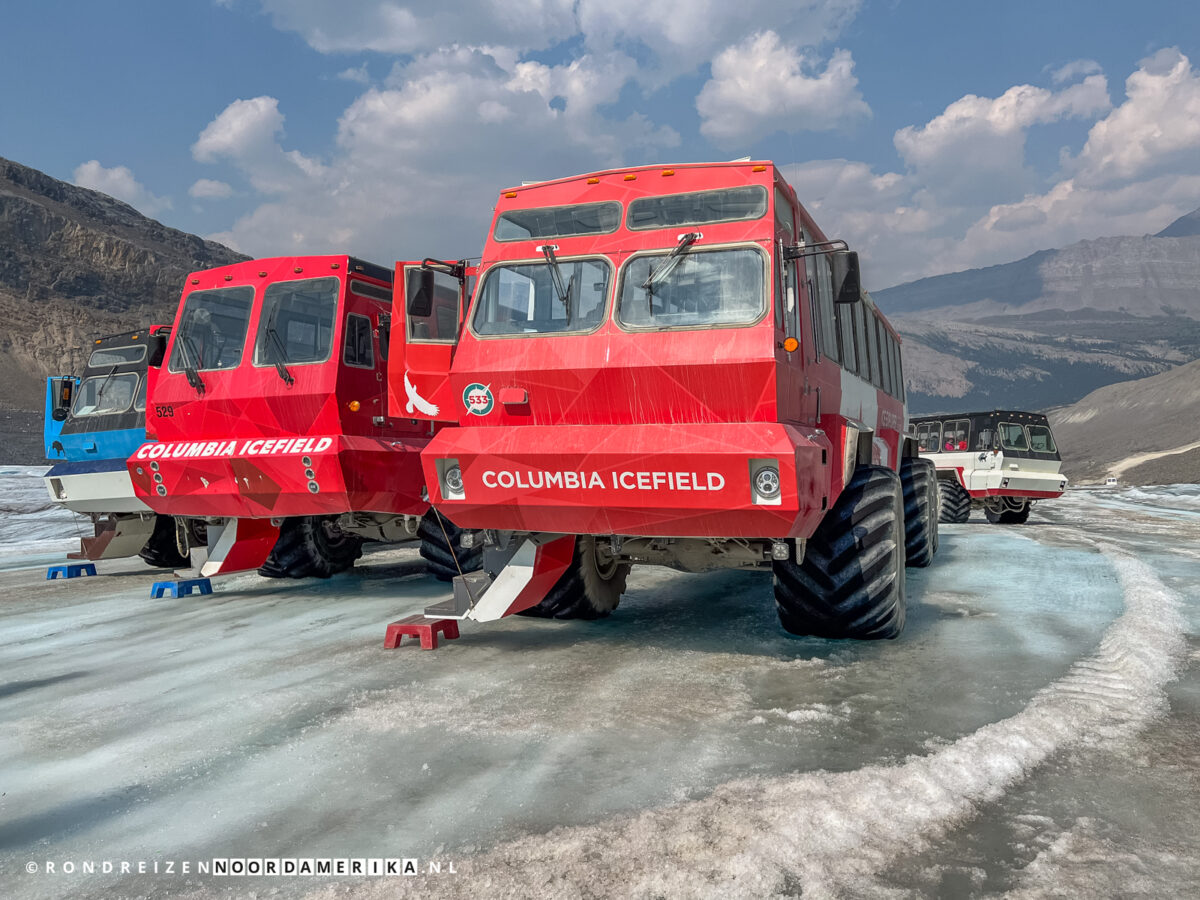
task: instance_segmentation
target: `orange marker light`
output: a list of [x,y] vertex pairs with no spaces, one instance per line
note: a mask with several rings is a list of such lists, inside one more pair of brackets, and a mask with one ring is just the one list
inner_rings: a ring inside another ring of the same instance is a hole
[[794,337],[787,337],[783,343],[784,349],[789,352],[795,352],[799,347],[799,341]]
[[357,412],[361,407],[360,401],[354,400],[349,402],[348,407],[352,412]]
[[664,177],[673,176],[675,173],[674,169],[665,169],[660,173]]
[[195,285],[200,283],[198,278],[194,278],[192,279],[191,280],[191,284]]
[[502,195],[506,198],[516,198],[518,193],[514,191],[510,191]]
[[632,181],[637,179],[637,175],[632,173],[624,175],[624,181]]
[[302,267],[297,266],[293,269],[294,273],[298,274],[302,272],[303,271]]
[[228,282],[233,280],[233,276],[231,275],[226,275],[225,277],[224,275],[224,280]]
[[265,270],[258,273],[259,277],[266,277],[267,273]]
[[599,183],[600,179],[596,177],[587,179],[586,183],[590,185]]
[[757,165],[752,168],[752,171],[757,173],[762,172],[766,170],[766,166],[762,165]]
[[335,270],[339,268],[340,264],[336,262],[334,262],[330,264],[330,268]]

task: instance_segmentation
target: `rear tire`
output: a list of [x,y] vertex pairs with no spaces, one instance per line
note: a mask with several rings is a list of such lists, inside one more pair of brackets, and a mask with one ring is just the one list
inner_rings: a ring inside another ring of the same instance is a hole
[[862,466],[857,471],[807,543],[803,562],[777,561],[773,563],[776,606],[782,627],[792,634],[830,638],[877,639],[898,637],[905,623],[904,510],[900,478],[886,467]]
[[961,524],[967,522],[969,518],[971,509],[971,497],[964,488],[955,481],[949,480],[942,480],[939,484],[940,494],[939,523]]
[[149,565],[160,568],[182,569],[190,564],[189,556],[180,554],[176,537],[176,521],[173,516],[160,514],[156,516],[153,532],[139,553],[140,558]]
[[539,604],[518,614],[542,618],[595,620],[607,616],[616,609],[626,586],[631,564],[617,562],[598,550],[596,539],[590,535],[579,535],[576,539],[574,558],[567,570]]
[[994,511],[990,508],[985,506],[985,514],[990,524],[1023,524],[1027,522],[1031,509],[1031,504],[1027,499],[1020,509],[1014,510],[1006,507],[998,511]]
[[899,475],[903,491],[904,509],[906,566],[917,567],[926,567],[931,564],[938,547],[938,516],[939,506],[936,468],[931,460],[920,458],[907,458],[902,460]]
[[350,568],[362,553],[363,538],[342,531],[336,524],[336,517],[304,516],[286,519],[280,529],[279,538],[267,559],[257,572],[264,577],[280,578],[328,577]]
[[443,515],[436,514],[432,508],[425,513],[419,525],[420,554],[426,561],[430,572],[438,581],[449,582],[458,575],[474,571],[481,567],[483,551],[482,545],[465,550],[459,543],[462,530]]

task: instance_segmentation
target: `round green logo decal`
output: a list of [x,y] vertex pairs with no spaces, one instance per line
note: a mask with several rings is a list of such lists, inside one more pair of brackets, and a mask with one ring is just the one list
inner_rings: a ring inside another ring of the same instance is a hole
[[463,393],[463,402],[466,409],[469,414],[484,416],[491,412],[494,407],[494,399],[489,386],[477,383],[472,383],[466,387]]

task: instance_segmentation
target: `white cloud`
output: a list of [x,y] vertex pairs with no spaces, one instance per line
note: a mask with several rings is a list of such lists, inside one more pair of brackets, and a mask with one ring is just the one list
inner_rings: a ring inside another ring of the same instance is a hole
[[189,189],[189,195],[194,198],[201,199],[221,199],[230,197],[233,193],[232,187],[225,182],[203,178],[196,181]]
[[527,0],[517,7],[499,0],[471,0],[456,4],[379,0],[339,5],[317,0],[259,0],[277,28],[298,33],[309,45],[323,53],[369,51],[421,57],[452,46],[503,47],[518,55],[546,49],[573,39],[581,41],[583,52],[602,55],[635,48],[642,63],[632,77],[657,87],[677,76],[695,71],[724,47],[741,40],[768,24],[793,47],[815,47],[837,36],[858,14],[863,0],[743,0],[738,4],[722,0],[609,0]]
[[243,171],[259,191],[276,195],[214,238],[256,255],[346,250],[385,262],[405,256],[439,255],[453,257],[479,253],[496,194],[522,178],[551,178],[622,163],[627,154],[677,145],[678,135],[634,115],[617,122],[600,116],[596,107],[612,100],[633,63],[618,53],[599,58],[585,55],[562,67],[506,60],[512,70],[505,70],[490,53],[456,47],[397,68],[382,87],[366,91],[340,116],[334,157],[322,164],[296,165],[297,155],[281,146],[282,117],[273,98],[237,102],[216,118],[197,142],[197,157],[226,159]]
[[364,63],[358,67],[345,69],[335,75],[339,80],[343,80],[365,85],[369,84],[371,80],[367,65]]
[[701,133],[722,146],[748,146],[758,138],[779,131],[825,131],[840,128],[870,117],[871,111],[858,90],[851,54],[844,50],[836,50],[823,72],[815,73],[815,60],[786,46],[774,31],[765,31],[723,51],[712,62],[712,77],[698,95],[696,105],[702,119]]
[[1103,71],[1099,63],[1090,59],[1080,59],[1068,63],[1053,71],[1051,76],[1054,83],[1059,84],[1074,80],[1080,77],[1099,73]]
[[192,147],[192,155],[198,162],[211,163],[223,160],[231,162],[244,172],[254,189],[263,194],[287,194],[313,179],[326,175],[320,163],[295,151],[284,151],[279,141],[283,134],[284,117],[278,109],[278,101],[273,97],[261,96],[248,100],[235,100],[205,127]]
[[77,167],[73,172],[74,183],[79,186],[103,192],[134,207],[147,216],[153,217],[164,211],[173,208],[170,198],[156,196],[136,180],[131,170],[124,166],[106,168],[96,160],[90,160]]
[[1189,172],[1200,173],[1200,74],[1193,69],[1188,58],[1176,48],[1162,50],[1141,62],[1140,67],[1126,81],[1126,101],[1109,116],[1094,125],[1077,160],[1079,181],[1089,185],[1103,185],[1179,167]]
[[[964,96],[924,126],[900,129],[895,137],[908,171],[880,174],[862,162],[826,159],[785,168],[803,203],[828,233],[848,240],[864,254],[864,274],[869,286],[880,287],[939,273],[1011,261],[1041,250],[1099,237],[1155,233],[1177,217],[1200,206],[1200,75],[1183,55],[1173,48],[1144,60],[1126,82],[1126,98],[1114,109],[1109,104],[1103,76],[1092,74],[1079,83],[1058,92],[1021,85],[995,99]],[[1098,116],[1081,151],[1066,156],[1064,170],[1046,185],[1028,170],[1024,157],[1024,134],[1041,122]]]
[[1026,166],[1025,141],[1029,127],[1066,118],[1091,117],[1111,107],[1104,75],[1091,75],[1082,82],[1055,92],[1029,85],[1014,86],[995,99],[969,94],[950,104],[945,111],[923,126],[908,126],[896,132],[893,142],[904,161],[939,202],[962,206],[979,206],[1018,198],[1037,186],[1036,175]]

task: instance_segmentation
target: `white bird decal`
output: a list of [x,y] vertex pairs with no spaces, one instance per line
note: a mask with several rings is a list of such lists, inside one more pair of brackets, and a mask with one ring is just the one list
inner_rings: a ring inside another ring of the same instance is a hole
[[406,392],[408,399],[406,405],[406,412],[413,413],[414,409],[424,415],[432,417],[439,413],[439,406],[426,400],[419,395],[409,379],[406,371],[404,378]]

